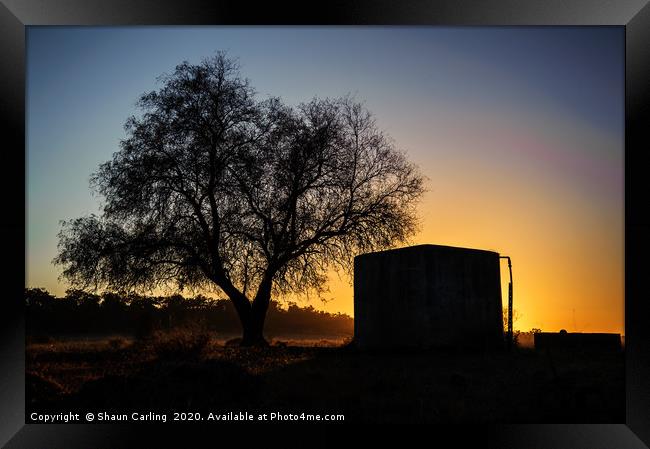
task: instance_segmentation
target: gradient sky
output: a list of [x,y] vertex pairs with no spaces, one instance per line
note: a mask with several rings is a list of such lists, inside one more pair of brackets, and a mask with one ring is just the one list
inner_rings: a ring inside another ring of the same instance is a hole
[[[428,243],[488,249],[513,257],[515,309],[522,315],[514,328],[595,332],[624,332],[624,245],[624,32],[622,27],[512,27],[501,28],[373,27],[27,27],[27,209],[26,284],[62,295],[69,286],[58,282],[59,268],[53,266],[60,220],[99,212],[98,199],[89,191],[89,175],[118,149],[126,117],[136,112],[135,101],[141,93],[157,88],[156,77],[184,60],[195,63],[221,49],[240,59],[242,76],[248,77],[261,98],[278,95],[291,105],[318,96],[336,97],[352,93],[376,115],[378,126],[387,132],[428,177],[428,191],[419,207],[423,227],[411,243]],[[309,302],[316,308],[353,314],[352,290],[347,279],[332,274],[327,304],[313,299]],[[508,277],[504,263],[502,281]],[[504,284],[504,305],[508,287]]]

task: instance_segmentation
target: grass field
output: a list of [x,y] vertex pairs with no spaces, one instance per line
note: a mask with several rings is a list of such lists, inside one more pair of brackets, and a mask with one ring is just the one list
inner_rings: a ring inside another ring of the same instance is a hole
[[203,334],[174,333],[140,341],[117,336],[91,339],[28,343],[26,358],[27,410],[41,412],[105,410],[116,411],[172,411],[225,413],[230,411],[345,414],[345,421],[412,422],[596,423],[622,423],[625,419],[624,353],[538,353],[530,348],[520,348],[512,353],[467,353],[444,351],[372,353],[359,352],[348,346],[346,338],[279,339],[267,348],[243,348],[227,344],[225,339]]

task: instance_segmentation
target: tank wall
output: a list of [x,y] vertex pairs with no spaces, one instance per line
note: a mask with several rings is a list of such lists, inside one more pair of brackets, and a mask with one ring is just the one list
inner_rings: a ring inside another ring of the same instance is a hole
[[492,252],[433,246],[419,246],[363,255],[355,258],[354,290],[355,340],[360,347],[397,347],[410,346],[421,347],[444,346],[461,344],[500,345],[503,340],[499,254]]

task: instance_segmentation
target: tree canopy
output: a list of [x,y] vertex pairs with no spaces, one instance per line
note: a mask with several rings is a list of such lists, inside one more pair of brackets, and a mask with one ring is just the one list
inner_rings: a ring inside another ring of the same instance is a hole
[[137,104],[141,113],[126,120],[127,136],[111,160],[101,165],[91,179],[91,187],[104,198],[102,214],[65,221],[59,236],[59,252],[54,262],[63,266],[63,276],[76,287],[149,290],[163,285],[222,291],[233,301],[242,322],[245,340],[263,340],[261,333],[270,295],[324,289],[329,268],[351,269],[353,257],[359,253],[388,248],[406,241],[417,229],[416,203],[424,191],[422,175],[386,134],[379,130],[371,113],[353,98],[314,99],[294,107],[285,104],[277,97],[259,101],[248,80],[241,78],[237,62],[220,53],[195,65],[184,62],[159,80],[163,86],[141,96]]

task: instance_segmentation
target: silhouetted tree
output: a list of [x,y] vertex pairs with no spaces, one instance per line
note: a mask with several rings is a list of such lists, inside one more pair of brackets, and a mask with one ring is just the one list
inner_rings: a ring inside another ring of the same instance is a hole
[[29,308],[36,309],[46,309],[50,307],[52,303],[56,298],[45,289],[41,288],[25,288],[25,306]]
[[231,299],[242,324],[244,345],[264,344],[263,326],[271,295],[323,289],[329,267],[350,269],[354,254],[386,248],[405,241],[416,229],[415,202],[423,192],[423,179],[418,171],[379,129],[369,111],[349,98],[330,100],[315,99],[292,109],[276,98],[258,102],[247,80],[240,78],[238,64],[221,53],[194,66],[184,61],[172,74],[163,76],[161,89],[142,95],[138,103],[142,113],[126,122],[127,138],[121,142],[121,149],[93,175],[91,184],[105,199],[103,214],[66,221],[59,235],[59,252],[54,262],[64,266],[63,276],[75,286],[149,290],[162,285],[208,289],[217,287]]

